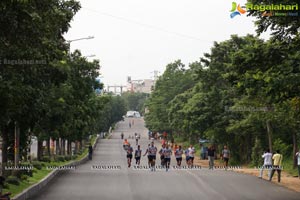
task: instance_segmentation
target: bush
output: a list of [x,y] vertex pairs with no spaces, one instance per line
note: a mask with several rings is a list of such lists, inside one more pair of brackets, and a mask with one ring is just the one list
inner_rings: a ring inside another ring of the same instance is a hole
[[71,159],[71,157],[72,156],[69,155],[65,156],[65,160],[68,161],[72,160]]
[[23,173],[23,171],[21,170],[13,170],[12,172],[12,176],[19,178],[21,178],[21,176]]
[[6,181],[3,186],[4,189],[9,189],[9,185]]
[[20,181],[19,183],[20,180],[15,176],[9,176],[6,180],[6,182],[10,184],[17,185],[17,186],[20,185]]
[[262,148],[260,140],[257,137],[255,140],[255,143],[252,149],[252,153],[251,156],[252,160],[251,165],[256,166],[261,166],[263,164],[263,160],[261,156],[263,152],[263,148]]
[[34,161],[31,163],[33,166],[33,167],[39,170],[43,169],[42,168],[42,163],[38,161]]
[[78,158],[78,156],[77,155],[73,155],[72,158],[72,160],[74,160]]
[[28,176],[24,174],[22,174],[20,179],[23,180],[27,180],[28,178]]
[[33,170],[31,170],[32,175],[33,173],[37,173],[37,169],[35,167]]
[[273,150],[274,152],[272,153],[275,153],[275,151],[280,150],[280,154],[282,154],[284,156],[291,156],[287,153],[293,151],[291,150],[292,146],[290,145],[285,144],[281,139],[277,138],[274,142],[273,146]]
[[51,160],[49,156],[43,156],[41,160],[43,162],[51,162]]
[[60,155],[58,155],[57,157],[56,155],[55,161],[58,162],[64,162],[65,161],[65,157]]

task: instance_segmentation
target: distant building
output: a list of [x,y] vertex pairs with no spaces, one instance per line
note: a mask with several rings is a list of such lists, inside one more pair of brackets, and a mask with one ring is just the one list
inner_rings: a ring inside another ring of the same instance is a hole
[[131,77],[128,77],[127,82],[127,91],[132,92],[148,93],[148,94],[152,92],[155,82],[155,81],[151,79],[137,80],[131,80]]

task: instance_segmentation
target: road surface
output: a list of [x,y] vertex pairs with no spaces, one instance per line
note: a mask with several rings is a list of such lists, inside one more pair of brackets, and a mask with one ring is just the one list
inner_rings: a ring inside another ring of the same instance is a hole
[[[136,132],[142,134],[141,143],[142,149],[145,150],[149,141],[147,137],[147,131],[144,127],[144,123],[142,118],[129,118],[122,122],[118,123],[117,127],[110,139],[104,139],[100,140],[94,152],[93,159],[73,170],[66,171],[57,177],[43,190],[33,200],[139,200],[223,200],[296,200],[300,199],[300,194],[287,189],[265,180],[261,180],[256,177],[230,171],[201,169],[195,170],[171,170],[167,172],[159,169],[154,172],[147,170],[136,170],[132,168],[128,169],[126,161],[126,156],[125,152],[122,148],[122,141],[120,137],[121,132],[124,132],[125,137],[132,136]],[[144,156],[140,165],[147,166],[147,160]],[[112,167],[117,168],[108,170],[99,169],[101,167]],[[134,120],[134,124],[129,129],[129,121]],[[130,141],[135,149],[135,142],[132,138]],[[172,158],[171,166],[175,165],[175,159]],[[98,169],[92,169],[93,166]]]

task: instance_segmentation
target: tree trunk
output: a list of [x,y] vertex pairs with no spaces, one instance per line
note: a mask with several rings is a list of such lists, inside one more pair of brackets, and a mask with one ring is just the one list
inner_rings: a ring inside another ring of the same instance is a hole
[[5,167],[7,163],[8,159],[8,150],[7,152],[8,144],[8,128],[6,125],[2,130],[2,166],[1,175],[4,175],[5,173]]
[[62,155],[65,155],[65,139],[63,139],[61,140],[62,148]]
[[79,143],[79,149],[80,151],[83,147],[83,140],[81,139]]
[[71,142],[69,139],[67,142],[67,155],[71,155]]
[[297,160],[295,156],[297,151],[297,142],[296,131],[292,131],[293,146],[293,168],[295,169],[297,166]]
[[15,166],[18,166],[19,164],[20,152],[19,154],[20,146],[19,148],[20,142],[20,130],[19,126],[17,122],[15,122],[15,137],[14,142],[15,140],[14,149],[14,156]]
[[272,139],[273,131],[271,123],[271,120],[267,120],[266,125],[267,125],[267,129],[268,141],[270,152],[273,152],[272,147]]
[[47,139],[46,141],[47,153],[47,157],[48,155],[50,159],[51,154],[50,156],[50,139]]
[[56,144],[55,147],[56,145],[56,156],[59,155],[60,155],[60,147],[59,138],[55,140]]
[[43,153],[43,141],[40,141],[38,138],[37,152],[37,159],[40,161],[42,159]]

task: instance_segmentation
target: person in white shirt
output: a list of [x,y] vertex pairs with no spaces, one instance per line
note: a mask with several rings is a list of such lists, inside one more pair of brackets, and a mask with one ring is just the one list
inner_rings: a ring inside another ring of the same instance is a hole
[[177,166],[180,167],[181,166],[182,158],[183,151],[181,147],[181,145],[179,145],[178,149],[175,150],[175,157],[177,162]]
[[296,154],[297,161],[298,171],[298,177],[300,180],[300,148]]
[[268,179],[270,176],[270,174],[272,166],[272,152],[271,154],[269,149],[267,149],[262,156],[263,160],[264,158],[264,163],[262,167],[261,166],[260,171],[259,178],[262,178],[263,176],[263,170],[266,169],[268,170]]
[[170,166],[172,151],[173,150],[169,148],[169,145],[166,145],[166,147],[163,151],[165,163],[166,169],[166,171],[168,171]]
[[188,149],[189,163],[190,166],[193,166],[194,156],[195,152],[195,148],[191,145],[190,146]]

